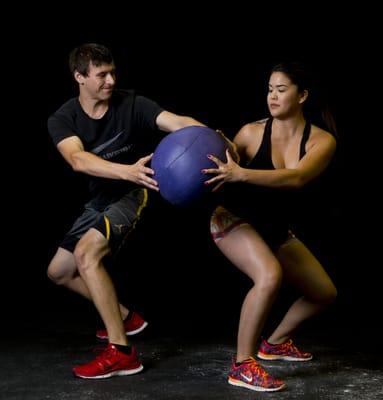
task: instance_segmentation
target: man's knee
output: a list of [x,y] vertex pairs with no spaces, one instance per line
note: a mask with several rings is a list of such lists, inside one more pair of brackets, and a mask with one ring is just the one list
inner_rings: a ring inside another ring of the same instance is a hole
[[98,267],[102,259],[109,251],[108,243],[104,237],[97,231],[95,234],[89,235],[83,237],[78,243],[74,251],[74,256],[77,267],[80,274],[85,273],[94,268]]
[[88,247],[81,244],[83,243],[79,242],[76,247],[74,251],[74,257],[80,274],[83,272],[87,271],[92,263],[90,261],[92,257],[89,250],[88,252]]
[[70,271],[62,265],[58,264],[53,261],[49,265],[47,270],[47,274],[48,278],[56,284],[59,285],[64,285],[72,279],[73,275],[72,271]]

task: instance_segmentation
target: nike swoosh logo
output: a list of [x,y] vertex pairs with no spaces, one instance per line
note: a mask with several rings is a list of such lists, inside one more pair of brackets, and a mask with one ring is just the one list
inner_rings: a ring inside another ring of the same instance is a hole
[[102,144],[95,148],[90,150],[93,154],[97,154],[99,153],[107,147],[112,143],[118,139],[124,132],[125,130],[123,129],[122,131],[118,133],[118,134],[108,141]]
[[240,374],[242,378],[244,378],[247,382],[251,383],[249,382],[252,382],[253,378],[251,377],[249,377],[241,373],[242,374]]

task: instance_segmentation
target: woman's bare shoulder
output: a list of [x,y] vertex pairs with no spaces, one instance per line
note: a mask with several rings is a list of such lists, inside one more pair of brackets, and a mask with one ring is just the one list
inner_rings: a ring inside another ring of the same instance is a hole
[[313,144],[320,143],[331,147],[335,147],[336,145],[336,140],[334,136],[329,132],[315,125],[312,125],[312,132],[310,136],[310,140],[308,141],[312,141]]
[[249,136],[254,137],[254,135],[262,135],[263,132],[267,121],[267,117],[266,119],[259,120],[245,124],[240,130],[237,135],[241,137],[246,138]]

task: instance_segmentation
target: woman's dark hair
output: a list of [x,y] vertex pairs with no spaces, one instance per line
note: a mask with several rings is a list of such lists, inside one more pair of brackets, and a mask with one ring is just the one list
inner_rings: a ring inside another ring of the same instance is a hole
[[87,43],[79,46],[72,50],[69,56],[69,67],[72,74],[76,71],[85,76],[87,76],[90,63],[98,67],[103,64],[114,64],[113,57],[109,49],[102,45],[94,43]]
[[[277,64],[272,68],[270,73],[276,72],[280,72],[286,75],[290,79],[293,84],[297,85],[299,93],[300,92],[307,90],[309,94],[304,106],[304,111],[307,118],[313,122],[316,123],[318,111],[320,112],[320,119],[324,124],[326,129],[331,132],[335,136],[337,136],[337,130],[335,121],[323,92],[323,85],[319,85],[318,81],[315,80],[312,73],[305,64],[297,61],[286,61]],[[320,121],[318,121],[320,126]]]

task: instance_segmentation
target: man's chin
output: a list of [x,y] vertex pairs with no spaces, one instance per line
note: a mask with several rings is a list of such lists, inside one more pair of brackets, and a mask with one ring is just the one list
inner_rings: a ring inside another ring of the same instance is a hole
[[103,100],[109,100],[111,98],[113,91],[109,91],[111,92],[104,93],[100,96],[102,99]]

